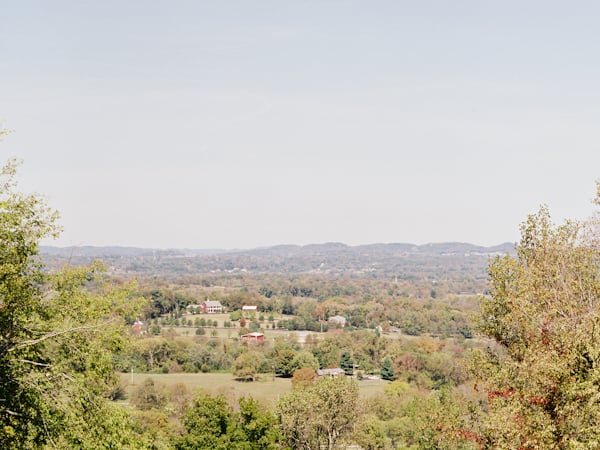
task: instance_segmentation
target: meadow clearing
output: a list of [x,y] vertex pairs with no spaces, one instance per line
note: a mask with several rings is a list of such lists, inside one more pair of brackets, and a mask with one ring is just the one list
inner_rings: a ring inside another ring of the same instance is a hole
[[[289,392],[292,388],[291,379],[274,377],[270,374],[261,374],[258,381],[250,382],[236,381],[231,373],[174,373],[164,374],[134,373],[132,382],[132,373],[121,373],[121,381],[129,399],[132,392],[148,378],[153,379],[155,383],[161,383],[168,387],[181,382],[192,392],[203,391],[214,395],[223,394],[231,404],[237,404],[238,398],[250,396],[270,407],[274,405],[282,394]],[[358,380],[359,393],[362,398],[368,398],[384,391],[384,386],[389,382],[382,380]]]

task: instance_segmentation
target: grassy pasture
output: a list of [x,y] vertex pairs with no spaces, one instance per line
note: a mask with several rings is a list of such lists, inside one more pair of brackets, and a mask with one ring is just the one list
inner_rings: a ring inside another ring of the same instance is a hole
[[[293,331],[282,329],[269,329],[264,329],[265,339],[269,342],[273,342],[276,337],[286,337],[292,335],[301,343],[306,336],[311,335],[314,339],[319,339],[327,335],[326,333],[322,333],[302,331]],[[205,337],[209,338],[213,337],[223,339],[239,339],[239,328],[224,328],[220,326],[218,328],[208,327],[204,327],[205,331]],[[197,327],[177,326],[163,326],[162,330],[174,330],[174,331],[178,337],[194,337]]]
[[[214,331],[216,333],[215,337],[224,338],[230,338],[238,336],[240,328],[240,322],[230,320],[230,314],[226,313],[216,314],[188,314],[183,315],[180,320],[186,322],[190,320],[193,322],[197,319],[204,319],[209,323],[204,327],[206,331],[206,336],[211,336]],[[266,320],[259,322],[268,339],[269,335],[276,336],[289,333],[289,331],[273,328],[282,317],[275,313],[275,319],[273,323]],[[194,335],[197,327],[196,325],[185,325],[177,326],[163,325],[162,328],[167,330],[172,328],[178,335],[185,336]],[[225,328],[224,323],[229,321],[232,327]],[[217,323],[217,328],[213,328],[212,324],[215,320]],[[264,317],[268,317],[268,313],[264,313]],[[248,325],[251,319],[247,319]]]
[[[240,326],[239,321],[231,321],[230,317],[230,313],[219,313],[201,314],[203,313],[195,314],[185,313],[180,319],[193,320],[203,318],[207,321],[217,321],[219,327],[224,327],[224,322],[228,321],[231,322],[233,328],[239,328]],[[270,327],[274,324],[276,325],[279,320],[290,318],[276,313],[256,313],[254,316],[257,320],[261,314],[264,316],[265,320],[259,323],[264,327],[268,326]],[[271,322],[266,319],[272,314],[275,321]],[[252,320],[252,317],[248,317],[246,312],[246,319],[248,323]]]
[[[314,338],[319,339],[327,335],[325,333],[321,333],[283,330],[279,329],[268,329],[264,331],[266,342],[273,342],[276,337],[283,337],[294,336],[296,340],[302,341],[301,340],[300,336],[305,335],[312,334]],[[206,332],[203,336],[207,338],[232,339],[239,339],[239,329],[231,328],[219,328],[205,327]],[[174,329],[178,339],[188,337],[195,337],[196,327],[166,326],[162,330],[167,330]]]
[[[147,378],[151,378],[156,382],[169,386],[178,383],[183,383],[190,391],[194,392],[200,389],[213,395],[222,394],[228,399],[231,404],[237,404],[237,400],[242,397],[251,396],[265,405],[273,406],[280,396],[290,391],[292,387],[290,379],[277,378],[273,381],[272,374],[261,374],[259,381],[251,382],[241,382],[234,379],[231,373],[199,373],[193,374],[187,373],[155,374],[135,373],[133,379],[135,384],[131,385],[131,374],[123,373],[121,379],[128,395]],[[365,399],[382,392],[387,382],[382,380],[364,380],[358,381],[360,396]]]

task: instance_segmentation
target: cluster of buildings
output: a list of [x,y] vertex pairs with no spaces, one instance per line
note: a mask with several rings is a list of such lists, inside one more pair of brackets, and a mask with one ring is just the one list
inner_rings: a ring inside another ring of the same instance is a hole
[[[185,308],[189,311],[207,314],[216,314],[223,313],[224,309],[221,303],[215,300],[206,300],[199,304],[190,304]],[[347,321],[345,317],[338,315],[329,318],[328,321],[330,327],[330,331],[341,331],[346,325]],[[242,342],[249,344],[259,343],[265,340],[264,334],[259,332],[252,332],[240,336]],[[132,328],[136,334],[145,334],[144,323],[140,321],[136,321]],[[247,313],[257,313],[258,309],[256,305],[244,305],[242,308],[242,312]],[[326,375],[336,375],[335,373],[328,373],[318,374],[319,376]],[[331,369],[335,370],[339,369]]]

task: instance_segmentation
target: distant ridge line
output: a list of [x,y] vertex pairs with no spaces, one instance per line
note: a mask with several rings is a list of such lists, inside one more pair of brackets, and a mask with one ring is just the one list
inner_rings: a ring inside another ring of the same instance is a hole
[[313,243],[304,245],[284,244],[246,249],[199,249],[177,248],[163,249],[127,246],[68,246],[64,247],[44,245],[39,248],[41,254],[53,256],[69,256],[76,255],[81,257],[156,256],[167,256],[192,257],[228,254],[305,254],[315,252],[328,252],[332,251],[351,252],[380,252],[389,253],[404,252],[414,254],[429,254],[433,255],[479,253],[483,254],[506,253],[512,254],[515,250],[515,243],[506,242],[488,247],[462,242],[447,242],[419,244],[403,243],[378,243],[355,245],[353,246],[338,242],[327,242],[325,243]]

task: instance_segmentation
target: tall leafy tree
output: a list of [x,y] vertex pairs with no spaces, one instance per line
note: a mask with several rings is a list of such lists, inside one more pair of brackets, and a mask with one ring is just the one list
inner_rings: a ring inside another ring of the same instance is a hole
[[184,415],[183,421],[185,432],[176,444],[177,449],[196,449],[259,450],[274,450],[278,448],[279,434],[274,415],[270,412],[264,410],[253,398],[240,398],[239,403],[239,412],[235,413],[221,394],[214,397],[207,394],[202,394],[196,398]]
[[11,160],[0,171],[0,448],[40,448],[46,445],[59,448],[135,447],[128,416],[123,409],[106,400],[115,392],[116,381],[111,354],[123,347],[121,314],[124,310],[128,292],[116,291],[104,284],[98,267],[69,269],[53,274],[44,271],[38,257],[38,246],[40,239],[57,234],[56,213],[48,209],[38,196],[18,193],[15,182],[16,164]]
[[277,405],[276,412],[278,417],[282,435],[283,443],[293,449],[304,449],[308,450],[325,448],[332,450],[336,448],[340,441],[351,433],[355,421],[358,416],[358,386],[354,380],[343,377],[324,377],[303,388],[299,387],[281,398]]
[[270,355],[274,362],[277,375],[286,378],[288,378],[292,376],[297,367],[295,366],[294,361],[297,354],[297,351],[292,348],[290,344],[278,338],[275,342],[275,346]]
[[554,226],[546,207],[523,222],[516,258],[508,256],[498,258],[490,264],[490,275],[493,288],[491,297],[482,300],[479,329],[497,343],[486,350],[476,353],[472,362],[472,371],[479,379],[478,387],[487,393],[489,414],[485,417],[482,432],[489,446],[495,448],[534,448],[555,449],[600,447],[600,410],[598,400],[600,396],[600,248],[595,230],[581,223],[567,222],[560,226]]
[[234,365],[234,375],[238,380],[255,381],[256,377],[259,372],[265,358],[263,353],[257,350],[248,350],[236,358]]
[[228,405],[226,399],[221,395],[213,397],[206,394],[197,397],[184,415],[183,420],[183,424],[186,432],[175,447],[179,449],[229,449],[231,445],[231,440],[228,432],[231,428],[231,418],[232,410]]
[[279,448],[278,443],[280,439],[280,435],[275,416],[271,411],[267,410],[255,400],[251,397],[246,397],[239,400],[239,412],[233,415],[233,420],[236,425],[235,439],[235,444],[232,448],[243,450],[274,450]]
[[298,370],[304,368],[310,368],[315,370],[319,369],[319,363],[317,359],[311,352],[307,351],[302,351],[297,353],[292,362],[294,373]]
[[129,402],[141,410],[161,409],[165,407],[167,403],[167,395],[165,386],[159,383],[157,383],[151,378],[146,378],[138,388],[133,393]]

